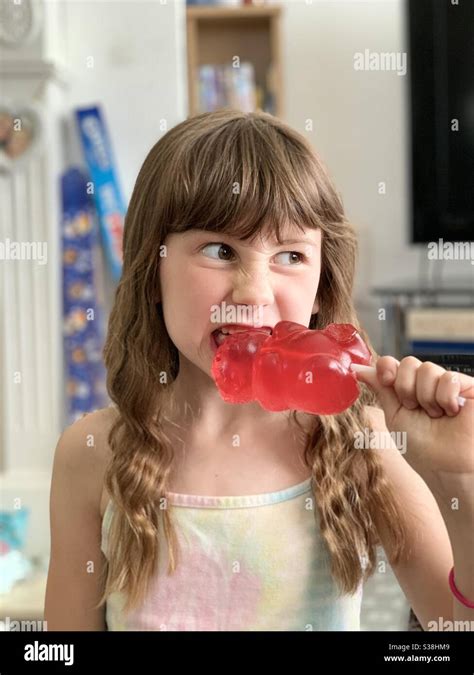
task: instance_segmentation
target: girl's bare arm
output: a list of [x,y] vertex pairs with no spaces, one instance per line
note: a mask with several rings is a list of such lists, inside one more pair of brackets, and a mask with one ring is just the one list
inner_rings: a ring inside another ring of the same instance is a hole
[[[433,495],[424,481],[405,460],[402,454],[393,443],[393,448],[380,449],[376,451],[381,459],[385,473],[393,489],[404,506],[405,527],[411,552],[408,561],[393,564],[392,557],[393,545],[381,520],[376,518],[380,538],[388,559],[402,589],[417,617],[425,630],[430,629],[429,622],[435,621],[437,626],[441,621],[453,621],[453,598],[448,583],[448,575],[453,563],[453,553],[446,525]],[[373,430],[388,434],[383,411],[377,408],[369,407],[369,411]]]
[[86,416],[65,430],[58,442],[55,452],[50,499],[51,551],[45,602],[45,617],[48,631],[61,630],[101,631],[106,629],[104,606],[94,610],[94,605],[99,601],[103,588],[100,578],[105,559],[101,550],[101,527],[100,504],[104,470],[104,452],[103,443],[104,431],[109,413],[105,409]]

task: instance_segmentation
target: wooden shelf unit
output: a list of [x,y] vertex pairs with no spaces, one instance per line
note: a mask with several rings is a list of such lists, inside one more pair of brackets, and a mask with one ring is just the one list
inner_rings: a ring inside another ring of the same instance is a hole
[[[281,29],[282,6],[273,5],[248,5],[237,7],[213,6],[191,6],[186,9],[187,32],[188,87],[189,105],[189,116],[198,113],[198,67],[209,63],[215,65],[232,64],[233,56],[239,56],[240,62],[249,61],[254,65],[256,82],[261,87],[267,87],[269,78],[274,98],[274,114],[279,117],[283,116],[283,99]],[[268,76],[270,65],[273,69],[270,78]]]

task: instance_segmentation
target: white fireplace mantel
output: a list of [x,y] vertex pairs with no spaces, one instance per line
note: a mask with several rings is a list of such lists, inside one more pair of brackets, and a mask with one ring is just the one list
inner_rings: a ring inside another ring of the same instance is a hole
[[67,84],[65,74],[52,63],[41,59],[13,59],[3,60],[0,69],[0,107],[6,106],[14,112],[32,107],[40,122],[38,140],[23,157],[0,168],[0,242],[46,242],[47,264],[32,259],[12,260],[0,259],[0,508],[8,510],[14,508],[16,498],[31,509],[27,553],[41,555],[49,550],[49,538],[44,526],[49,520],[48,509],[52,462],[56,443],[63,427],[63,372],[60,215],[60,175],[63,170],[63,153],[61,139]]

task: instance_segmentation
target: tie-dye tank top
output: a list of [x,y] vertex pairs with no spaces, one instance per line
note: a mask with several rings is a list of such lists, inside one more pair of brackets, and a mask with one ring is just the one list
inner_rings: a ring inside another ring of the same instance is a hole
[[[360,611],[362,595],[362,583],[355,595],[340,595],[329,570],[329,554],[314,517],[315,502],[311,488],[311,477],[304,482],[276,492],[245,496],[200,496],[167,492],[167,506],[171,509],[180,547],[180,557],[176,571],[167,575],[168,551],[166,539],[160,540],[160,559],[147,596],[141,605],[127,614],[123,612],[123,596],[117,591],[109,596],[106,607],[106,621],[108,631],[327,631],[360,630]],[[102,521],[102,550],[107,557],[107,536],[114,505],[110,500]]]

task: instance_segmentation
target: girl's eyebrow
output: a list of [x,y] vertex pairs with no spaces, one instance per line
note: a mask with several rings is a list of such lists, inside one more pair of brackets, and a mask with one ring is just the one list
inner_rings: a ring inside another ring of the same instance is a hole
[[[308,244],[315,247],[317,246],[316,242],[308,238],[304,237],[297,239],[291,239],[283,240],[281,243],[275,242],[276,246],[279,246],[289,244],[296,244],[301,243]],[[194,232],[201,234],[199,235],[205,234],[211,236],[218,236],[218,233],[212,231],[204,230],[198,230]],[[237,242],[236,238],[229,234],[222,233],[222,236],[227,237]]]
[[314,246],[316,246],[315,242],[307,238],[302,238],[300,239],[291,239],[285,240],[281,242],[281,245],[287,244],[304,243]]

